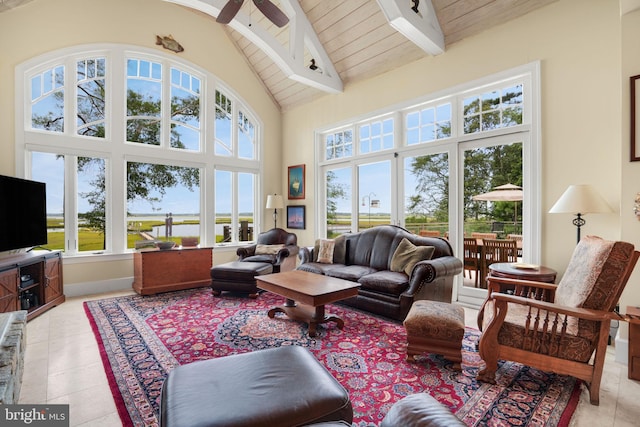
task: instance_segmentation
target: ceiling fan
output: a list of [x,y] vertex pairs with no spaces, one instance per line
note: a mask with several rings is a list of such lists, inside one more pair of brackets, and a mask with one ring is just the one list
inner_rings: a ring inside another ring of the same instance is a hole
[[[268,0],[252,0],[256,7],[274,24],[279,27],[282,27],[288,23],[289,19],[275,4]],[[229,0],[222,9],[216,20],[218,23],[227,24],[233,19],[245,0]]]

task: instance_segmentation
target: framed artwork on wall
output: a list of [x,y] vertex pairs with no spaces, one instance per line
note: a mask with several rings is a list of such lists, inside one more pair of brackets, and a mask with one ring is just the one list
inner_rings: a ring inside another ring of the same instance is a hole
[[630,111],[631,115],[630,120],[630,161],[640,161],[640,98],[640,75],[630,77],[630,102],[631,100]]
[[305,199],[305,166],[303,163],[302,165],[288,166],[288,199]]
[[305,229],[305,206],[289,205],[287,208],[287,228],[294,229]]

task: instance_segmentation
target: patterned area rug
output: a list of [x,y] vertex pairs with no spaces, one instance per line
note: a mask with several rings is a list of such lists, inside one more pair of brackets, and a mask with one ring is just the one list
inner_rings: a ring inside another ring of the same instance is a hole
[[497,385],[475,382],[476,374],[482,363],[475,349],[480,334],[477,330],[467,329],[464,337],[462,372],[453,370],[451,363],[437,355],[426,354],[413,363],[406,363],[406,334],[402,324],[338,305],[328,305],[327,311],[341,316],[345,322],[344,330],[337,329],[334,323],[319,326],[316,338],[308,338],[306,325],[279,314],[273,319],[266,317],[268,309],[283,302],[282,298],[266,292],[256,300],[226,295],[214,298],[207,288],[142,297],[137,295],[85,302],[85,310],[94,330],[115,401],[124,426],[156,426],[158,419],[161,387],[168,372],[177,366],[201,360],[285,345],[300,345],[308,348],[316,357],[349,392],[354,410],[354,427],[377,426],[393,403],[409,394],[427,392],[446,405],[469,426],[567,426],[577,404],[580,392],[580,382],[571,377],[549,374],[512,362],[502,362],[497,373]]

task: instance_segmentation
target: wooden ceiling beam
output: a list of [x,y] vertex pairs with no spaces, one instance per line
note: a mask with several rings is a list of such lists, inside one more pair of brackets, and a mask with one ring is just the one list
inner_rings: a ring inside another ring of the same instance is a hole
[[[273,60],[288,78],[320,90],[331,93],[338,93],[343,91],[343,84],[333,64],[319,40],[317,35],[300,6],[297,0],[280,0],[280,5],[289,19],[289,42],[287,47],[266,29],[254,21],[240,9],[228,26],[244,36]],[[168,2],[177,4],[217,17],[228,0],[163,0]],[[315,60],[318,69],[312,71],[305,62],[304,54],[305,49],[309,51]]]

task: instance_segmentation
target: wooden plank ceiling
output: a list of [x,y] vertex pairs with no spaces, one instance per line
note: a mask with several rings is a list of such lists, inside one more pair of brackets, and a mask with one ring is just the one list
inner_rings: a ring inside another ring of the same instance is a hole
[[[424,57],[426,53],[389,25],[376,0],[299,0],[300,5],[314,29],[327,54],[332,61],[345,87],[354,82],[376,76]],[[558,0],[431,0],[444,36],[446,48],[454,43]],[[271,95],[275,103],[284,111],[322,96],[326,93],[289,79],[284,74],[266,54],[237,32],[229,28],[228,33]],[[266,19],[250,1],[245,1],[241,9],[255,21],[254,25],[262,25],[284,45],[288,47],[288,26],[277,28]],[[312,55],[305,51],[305,64],[310,64]]]

